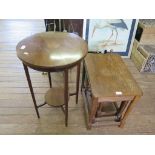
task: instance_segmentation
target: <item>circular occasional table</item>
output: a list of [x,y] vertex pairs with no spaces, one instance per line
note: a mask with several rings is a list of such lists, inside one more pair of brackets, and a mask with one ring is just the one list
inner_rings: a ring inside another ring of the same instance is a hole
[[[80,76],[80,71],[81,61],[83,60],[87,53],[87,44],[83,39],[76,35],[72,33],[58,32],[42,32],[44,33],[39,33],[26,38],[19,42],[16,48],[18,58],[22,61],[31,94],[34,104],[34,105],[38,118],[40,118],[38,108],[46,104],[46,103],[52,106],[60,106],[63,110],[65,114],[65,124],[67,127],[68,123],[68,100],[70,95],[76,95],[76,104],[78,101],[79,84]],[[50,85],[50,88],[45,95],[45,103],[41,104],[42,105],[37,105],[29,73],[28,68],[29,67],[35,70],[44,72],[48,72],[49,81]],[[76,92],[74,93],[69,94],[68,87],[68,70],[76,66],[77,66],[76,87]],[[53,89],[52,85],[50,72],[58,72],[60,71],[64,72],[64,88],[54,87]],[[65,108],[62,107],[65,106]]]

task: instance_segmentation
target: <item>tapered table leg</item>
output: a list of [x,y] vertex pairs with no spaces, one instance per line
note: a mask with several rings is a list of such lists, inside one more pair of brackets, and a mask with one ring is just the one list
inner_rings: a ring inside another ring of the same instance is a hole
[[88,125],[88,129],[91,129],[92,125],[92,123],[96,122],[95,121],[95,116],[97,111],[98,105],[99,107],[98,98],[93,97],[92,100],[91,111],[90,112]]
[[76,84],[76,103],[77,105],[78,101],[79,87],[80,75],[80,71],[81,63],[80,61],[77,65],[77,71]]
[[85,76],[86,72],[85,74],[85,69],[84,60],[83,62],[82,75],[81,90],[82,93],[82,89],[84,86]]
[[65,125],[68,126],[68,69],[65,69],[64,74],[64,95],[65,109]]
[[127,109],[125,113],[123,118],[122,119],[120,123],[120,127],[123,128],[125,123],[125,121],[127,117],[133,108],[136,103],[137,103],[140,98],[140,96],[135,96],[134,98],[130,103],[130,104]]
[[24,63],[23,65],[25,72],[28,83],[31,94],[33,101],[34,105],[38,118],[40,118],[39,112],[38,109],[36,102],[36,101],[33,89],[30,77],[29,73],[28,68]]
[[48,72],[48,75],[50,87],[51,89],[52,87],[51,75],[50,72]]
[[127,106],[129,102],[130,101],[122,101],[120,106],[118,110],[117,109],[117,113],[116,118],[117,116],[116,121],[121,121],[122,117],[122,114]]

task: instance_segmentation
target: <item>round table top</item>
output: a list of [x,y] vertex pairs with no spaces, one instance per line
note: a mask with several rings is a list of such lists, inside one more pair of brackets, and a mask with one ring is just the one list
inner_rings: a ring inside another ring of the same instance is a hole
[[63,68],[74,65],[86,56],[88,50],[87,48],[87,44],[83,39],[76,35],[72,33],[60,32],[42,32],[44,33],[39,33],[26,38],[19,42],[17,46],[16,47],[17,55],[18,57],[23,63],[32,68],[38,69],[56,69]]

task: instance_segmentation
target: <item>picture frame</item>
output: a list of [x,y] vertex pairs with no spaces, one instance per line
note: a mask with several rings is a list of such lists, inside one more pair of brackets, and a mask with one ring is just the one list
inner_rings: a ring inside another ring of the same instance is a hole
[[104,53],[104,51],[111,51],[115,53],[117,53],[124,57],[130,57],[131,51],[131,50],[135,36],[138,20],[136,19],[88,19],[84,22],[86,22],[85,27],[85,40],[87,41],[88,45],[88,52],[91,52]]

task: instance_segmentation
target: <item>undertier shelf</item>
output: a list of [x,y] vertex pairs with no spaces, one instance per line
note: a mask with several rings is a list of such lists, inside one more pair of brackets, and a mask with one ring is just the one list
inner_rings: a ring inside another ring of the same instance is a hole
[[56,88],[51,88],[46,92],[45,97],[45,101],[48,105],[58,107],[64,105],[65,101],[64,103],[64,88],[54,87]]

